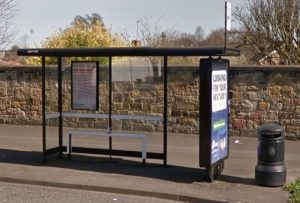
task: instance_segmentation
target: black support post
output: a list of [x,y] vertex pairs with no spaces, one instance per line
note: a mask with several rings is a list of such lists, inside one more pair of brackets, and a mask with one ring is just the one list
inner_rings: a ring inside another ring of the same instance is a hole
[[63,126],[62,109],[62,57],[58,57],[58,73],[57,77],[58,83],[58,111],[60,115],[59,116],[59,130],[58,134],[59,138],[59,157],[62,158],[63,156]]
[[163,74],[164,80],[163,78],[164,86],[164,100],[163,125],[163,133],[164,137],[163,146],[164,162],[164,166],[168,165],[167,164],[167,131],[168,113],[168,91],[167,93],[168,85],[168,79],[167,75],[168,71],[168,57],[166,56],[164,56],[164,70]]
[[43,128],[42,126],[43,140],[43,161],[45,164],[46,160],[46,86],[46,75],[45,64],[46,66],[45,60],[45,56],[42,56],[42,122]]
[[225,2],[225,21],[224,36],[224,52],[226,56],[227,50],[227,2]]
[[[109,56],[109,131],[113,130],[112,129],[112,56]],[[110,160],[112,160],[112,138],[110,135],[109,140],[109,146],[110,156]]]

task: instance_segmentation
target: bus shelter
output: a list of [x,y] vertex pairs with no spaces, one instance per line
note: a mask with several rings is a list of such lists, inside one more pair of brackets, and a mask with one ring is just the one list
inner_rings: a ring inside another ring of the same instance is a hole
[[[150,119],[162,122],[163,126],[163,150],[160,152],[147,152],[147,158],[163,160],[163,164],[167,166],[168,138],[168,132],[167,128],[168,120],[168,57],[202,56],[206,58],[200,60],[199,70],[200,74],[200,95],[199,102],[200,120],[199,118],[200,148],[200,166],[204,167],[208,170],[210,178],[213,178],[218,168],[222,167],[223,162],[228,156],[228,137],[229,133],[228,128],[228,73],[229,61],[221,57],[230,56],[237,56],[240,54],[239,50],[226,48],[155,48],[140,47],[136,48],[63,48],[51,49],[47,48],[35,49],[18,49],[18,55],[23,56],[32,56],[41,57],[42,79],[42,135],[43,141],[42,146],[43,160],[46,161],[47,157],[54,154],[58,154],[61,159],[64,153],[69,149],[63,145],[63,132],[64,126],[63,117],[67,115],[63,110],[63,88],[62,65],[64,57],[108,57],[108,114],[94,116],[108,119],[108,127],[112,130],[112,123],[115,116],[112,111],[112,71],[113,67],[112,60],[113,57],[163,57],[163,63],[162,74],[163,82],[163,114],[161,119],[154,117]],[[57,113],[50,115],[46,113],[46,57],[52,57],[57,58]],[[140,157],[142,152],[138,151],[120,150],[115,150],[111,148],[111,136],[110,139],[110,149],[75,147],[71,148],[73,152],[83,153],[100,154],[119,156]],[[57,146],[48,149],[46,143],[47,138],[46,125],[46,120],[51,117],[58,117],[58,141]],[[91,110],[98,109],[98,96],[97,92],[94,96],[96,100],[87,106]],[[73,97],[71,105],[73,109],[80,109],[80,104],[74,102]],[[92,70],[98,72],[98,61],[93,61],[96,69]],[[78,63],[74,62],[71,67],[75,70]],[[142,117],[136,116],[135,119],[142,119]],[[99,84],[96,77],[95,85]]]

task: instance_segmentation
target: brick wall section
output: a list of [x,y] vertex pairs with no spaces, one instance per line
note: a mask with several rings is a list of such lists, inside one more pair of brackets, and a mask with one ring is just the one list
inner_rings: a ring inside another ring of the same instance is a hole
[[[231,100],[230,111],[230,136],[256,136],[256,128],[264,123],[277,123],[285,127],[288,139],[300,139],[300,67],[231,67],[229,87]],[[21,67],[19,68],[0,68],[0,124],[41,125],[41,68],[33,67]],[[113,82],[113,114],[144,115],[163,115],[163,86],[161,82]],[[194,134],[198,133],[199,101],[199,83],[196,78],[188,82],[170,82],[168,86],[168,112],[169,116],[168,131],[176,133]],[[163,131],[162,123],[158,122],[134,121],[113,121],[113,129],[121,129],[142,131]],[[47,111],[57,111],[57,94],[56,73],[55,69],[48,69],[47,74]],[[65,125],[75,127],[107,128],[107,120],[81,119],[75,118],[73,119],[65,119]],[[64,71],[63,97],[64,95],[63,106],[64,111],[70,111],[70,93],[71,89],[69,71]],[[108,92],[107,81],[102,81],[99,86],[100,100],[100,109],[98,113],[108,113]],[[55,120],[48,123],[52,125],[56,124]]]

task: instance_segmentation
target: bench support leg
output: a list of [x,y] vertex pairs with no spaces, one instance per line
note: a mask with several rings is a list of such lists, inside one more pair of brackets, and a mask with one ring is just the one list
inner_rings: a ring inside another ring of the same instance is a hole
[[146,165],[146,159],[143,159],[142,161],[143,163],[144,168]]
[[144,136],[142,142],[143,140],[142,145],[142,152],[143,166],[146,166],[147,150],[147,144],[148,140],[147,142],[147,137]]
[[112,138],[113,137],[109,136],[109,145],[110,157],[110,161],[112,161]]
[[71,142],[72,144],[71,138],[72,140],[72,134],[69,134],[69,144],[68,149],[69,147],[68,152],[69,150],[68,157],[69,161],[71,158],[71,153],[72,149]]

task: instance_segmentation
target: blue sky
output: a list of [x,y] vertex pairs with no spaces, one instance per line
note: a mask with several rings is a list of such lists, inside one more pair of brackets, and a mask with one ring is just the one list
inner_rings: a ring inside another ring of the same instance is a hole
[[[16,27],[19,31],[18,37],[19,41],[17,43],[22,43],[25,35],[38,44],[52,33],[56,32],[59,28],[63,28],[69,25],[73,20],[75,16],[95,13],[99,13],[103,18],[105,25],[116,32],[127,32],[132,38],[136,37],[137,20],[145,18],[149,19],[149,22],[154,24],[161,16],[159,25],[164,28],[172,28],[179,31],[193,33],[196,27],[200,25],[204,28],[206,35],[212,30],[224,26],[224,0],[38,0],[14,0],[17,5],[18,15],[14,18]],[[246,1],[244,0],[231,0],[232,8]],[[33,29],[33,33],[29,32]]]

